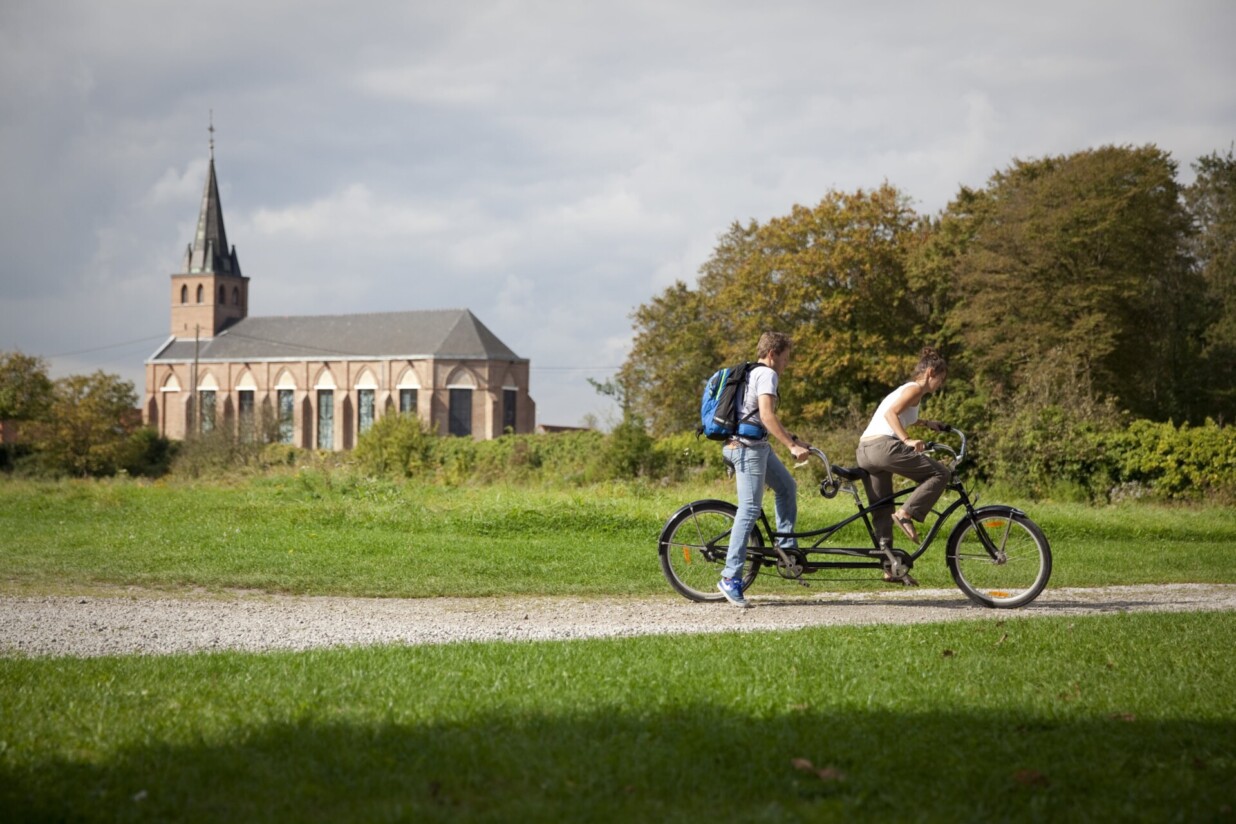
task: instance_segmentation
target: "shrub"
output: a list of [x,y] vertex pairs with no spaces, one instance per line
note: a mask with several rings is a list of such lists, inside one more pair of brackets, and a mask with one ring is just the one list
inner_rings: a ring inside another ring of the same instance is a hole
[[648,433],[642,420],[635,417],[624,419],[609,435],[602,456],[602,468],[609,479],[623,479],[658,475],[662,456],[653,449],[654,441]]
[[1182,500],[1212,499],[1227,501],[1236,500],[1236,428],[1219,426],[1209,419],[1201,426],[1181,425],[1178,429],[1172,422],[1158,423],[1137,419],[1122,431],[1107,434],[1097,440],[1104,451],[1108,469],[1109,490],[1133,485],[1148,488],[1157,497]]
[[425,472],[429,465],[429,458],[434,438],[415,415],[386,415],[374,423],[372,427],[360,437],[352,457],[363,472],[375,475],[386,475],[393,474],[409,477],[417,476]]
[[168,473],[178,450],[178,445],[159,435],[156,429],[144,426],[131,434],[123,452],[122,467],[130,476],[160,477]]

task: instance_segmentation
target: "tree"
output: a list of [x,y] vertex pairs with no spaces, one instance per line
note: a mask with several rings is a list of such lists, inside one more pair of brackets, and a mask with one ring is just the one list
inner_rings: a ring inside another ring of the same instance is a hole
[[634,312],[635,343],[622,370],[634,409],[649,421],[655,434],[694,429],[703,382],[719,365],[751,358],[762,330],[781,330],[793,336],[796,353],[780,401],[785,415],[818,421],[869,406],[886,387],[903,378],[920,344],[925,320],[907,284],[906,260],[925,226],[899,191],[887,184],[875,190],[850,193],[830,192],[814,207],[794,206],[789,214],[766,223],[733,224],[703,268],[696,290],[680,282]]
[[126,466],[133,457],[134,441],[130,437],[141,422],[134,409],[137,399],[133,384],[114,375],[99,371],[89,376],[75,375],[55,381],[53,399],[47,421],[40,428],[36,447],[50,467],[76,475],[109,475]]
[[41,358],[18,352],[0,352],[0,421],[35,421],[45,418],[51,406],[52,398],[52,383],[47,374],[47,363]]
[[1182,206],[1174,161],[1155,146],[1105,148],[1015,163],[994,175],[984,191],[964,191],[947,211],[946,219],[958,225],[954,294],[949,319],[964,346],[966,362],[980,379],[1013,392],[1028,370],[1046,360],[1090,381],[1099,396],[1112,396],[1133,413],[1151,417],[1196,415],[1196,316],[1188,307],[1199,293],[1185,254],[1191,224]]
[[648,422],[652,432],[659,436],[693,429],[698,422],[699,396],[710,369],[725,356],[718,350],[727,333],[727,329],[714,327],[708,302],[702,292],[691,289],[679,281],[633,313],[636,333],[631,352],[618,373],[615,385],[620,388],[624,419],[633,415]]
[[1225,411],[1229,416],[1236,405],[1236,159],[1230,146],[1226,154],[1211,153],[1191,165],[1196,175],[1194,183],[1185,189],[1185,200],[1197,230],[1191,245],[1192,257],[1203,282],[1204,297],[1195,304],[1205,315],[1205,327],[1201,333],[1203,366],[1209,388],[1209,413],[1221,417]]

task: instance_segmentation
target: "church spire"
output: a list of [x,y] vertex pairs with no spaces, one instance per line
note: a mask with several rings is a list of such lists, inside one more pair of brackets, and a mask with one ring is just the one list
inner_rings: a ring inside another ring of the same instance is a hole
[[208,172],[195,237],[186,254],[185,273],[209,273],[242,276],[235,249],[228,246],[217,182],[214,159],[213,111],[210,124],[209,157]]

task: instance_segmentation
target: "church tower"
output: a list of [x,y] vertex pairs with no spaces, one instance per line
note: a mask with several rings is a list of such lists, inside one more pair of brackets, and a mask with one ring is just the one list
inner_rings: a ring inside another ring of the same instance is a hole
[[209,168],[194,240],[187,248],[181,273],[171,275],[171,334],[178,339],[212,338],[229,325],[246,317],[248,309],[248,278],[242,275],[235,248],[228,246],[215,170],[213,124],[211,131]]

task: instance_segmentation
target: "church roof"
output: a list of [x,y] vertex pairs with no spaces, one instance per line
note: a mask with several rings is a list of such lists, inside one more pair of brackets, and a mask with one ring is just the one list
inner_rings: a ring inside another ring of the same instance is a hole
[[[214,337],[201,340],[197,357],[201,361],[230,361],[442,358],[523,361],[469,311],[465,310],[431,310],[343,315],[284,317],[251,317],[238,320]],[[193,361],[195,343],[192,338],[171,338],[147,362]]]

